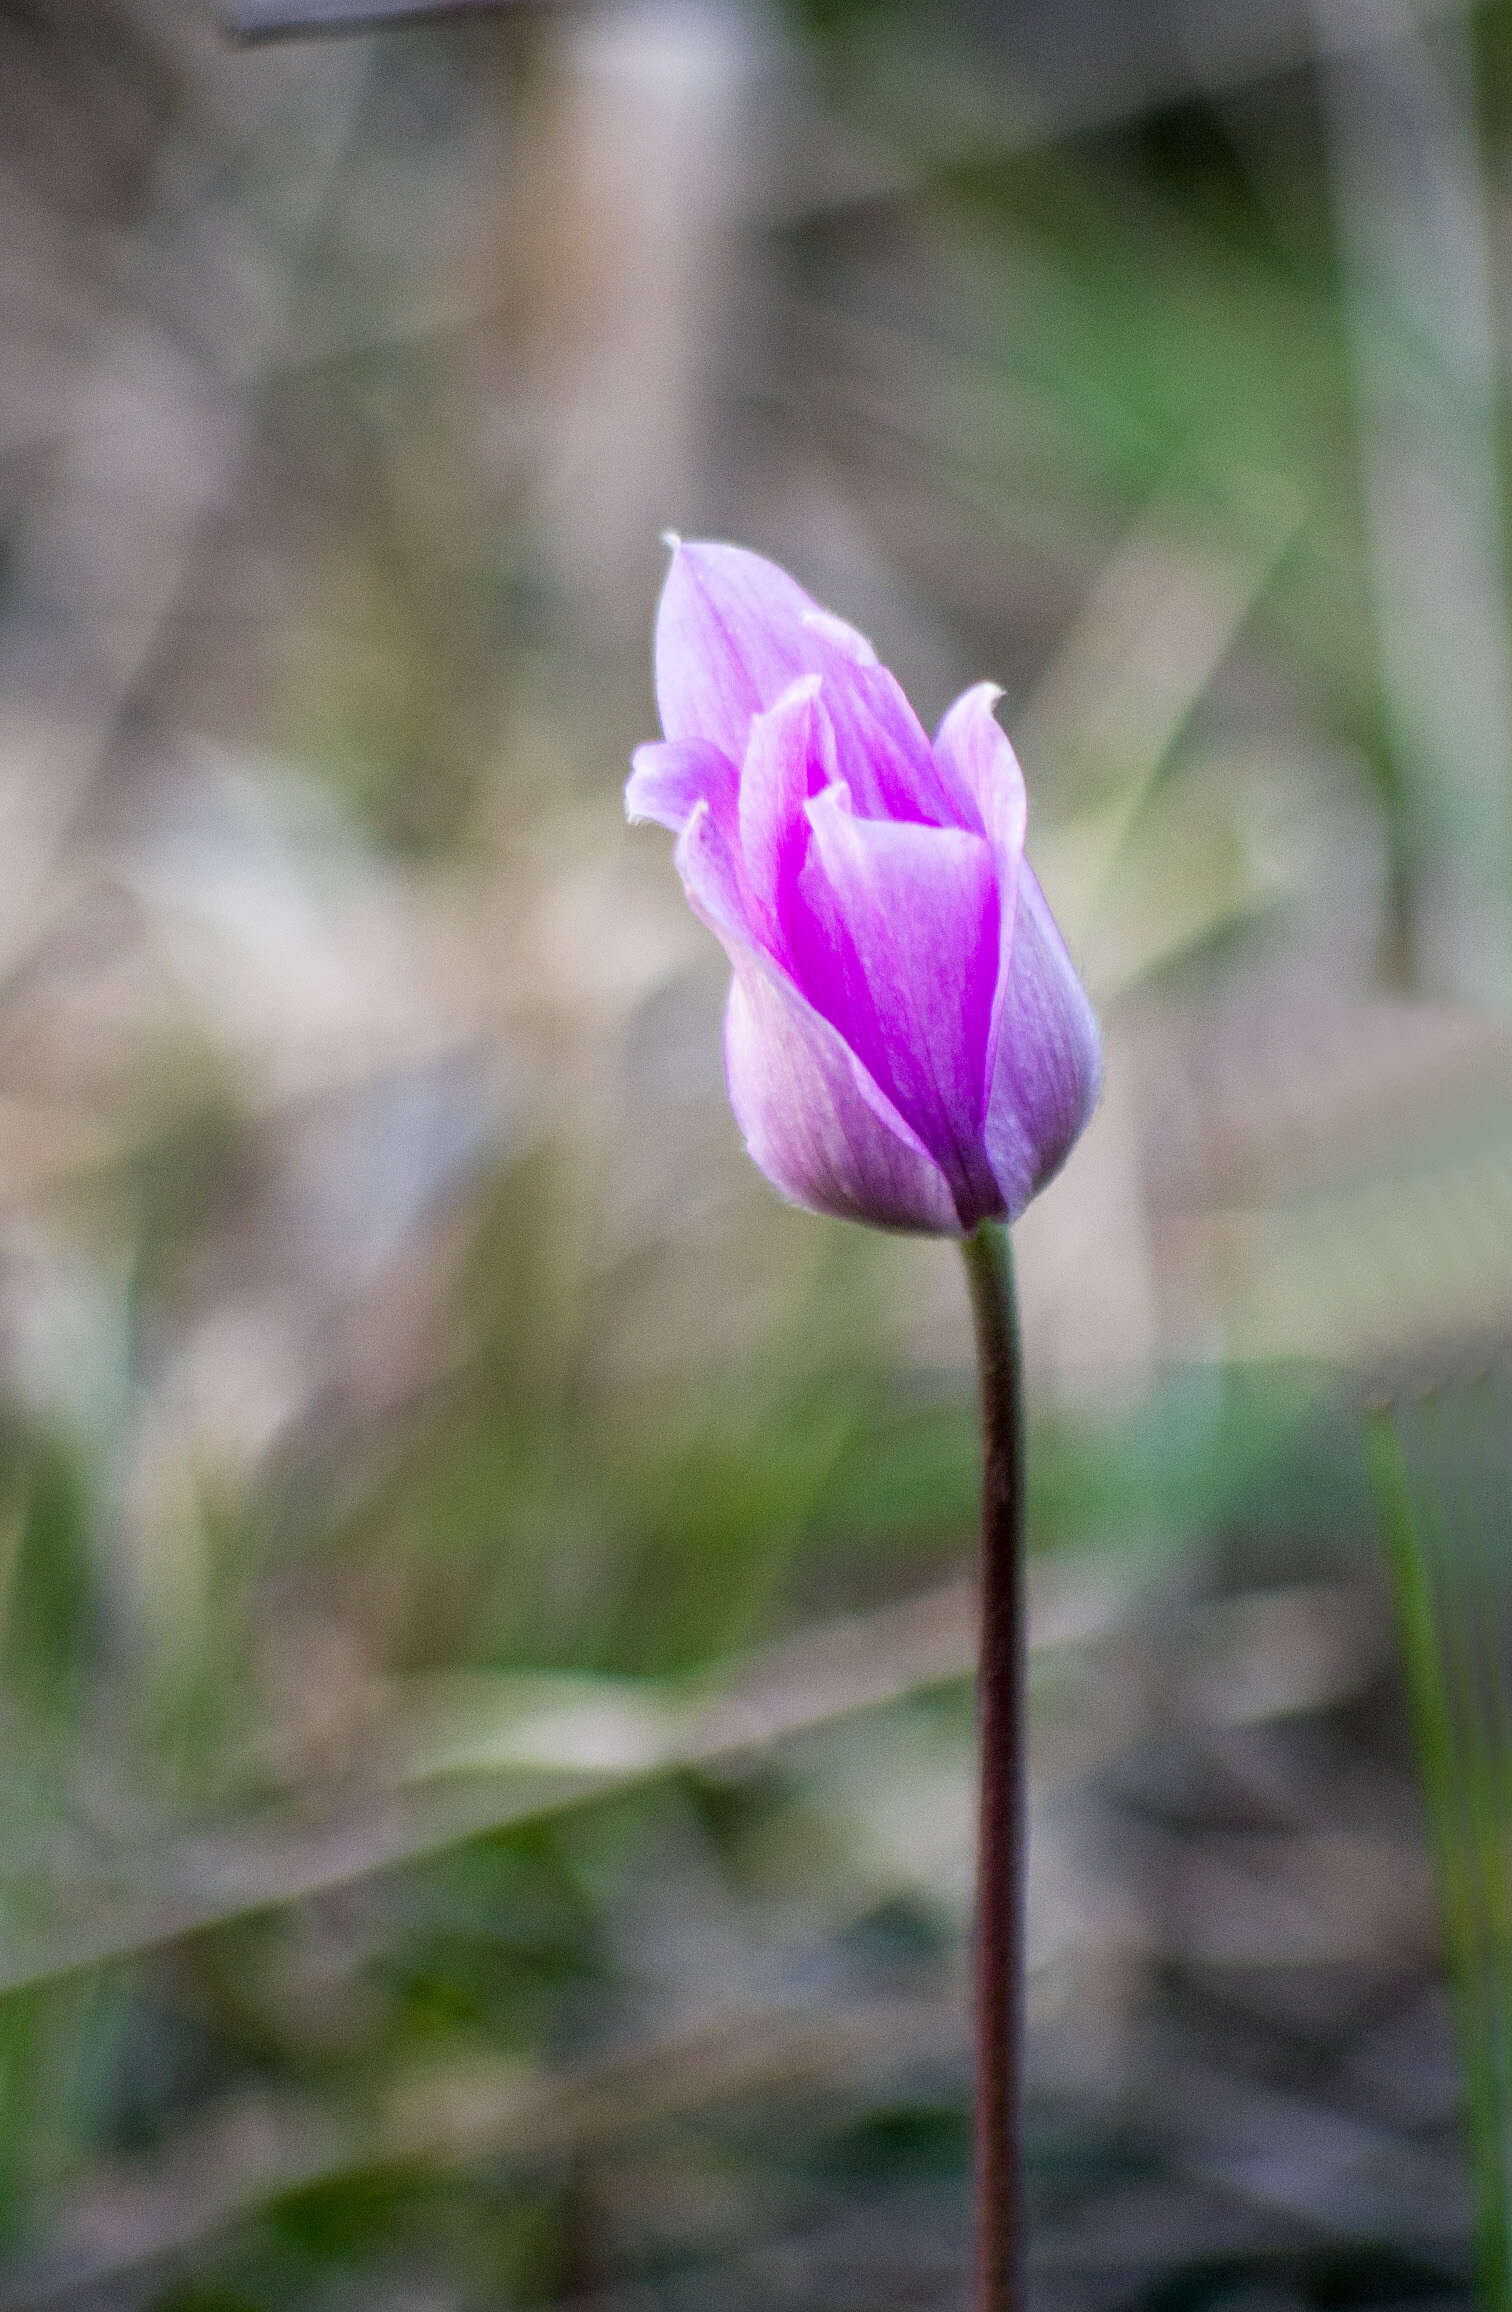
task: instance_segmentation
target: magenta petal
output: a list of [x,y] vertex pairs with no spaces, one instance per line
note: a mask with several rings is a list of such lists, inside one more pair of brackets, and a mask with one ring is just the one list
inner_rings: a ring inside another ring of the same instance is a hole
[[895,677],[884,666],[857,662],[818,627],[812,626],[813,645],[829,661],[824,671],[824,696],[834,725],[842,776],[850,788],[858,812],[866,818],[949,826],[962,824],[962,811],[940,776],[929,741]]
[[870,641],[847,622],[827,610],[812,610],[803,621],[821,663],[828,704],[843,737],[842,775],[861,814],[941,824],[971,823],[959,797],[942,774],[925,733],[895,676],[880,664]]
[[836,1033],[775,969],[737,961],[726,1020],[726,1066],[731,1105],[753,1160],[785,1197],[810,1209],[895,1229],[958,1234],[961,1226],[946,1176],[898,1118],[891,1129],[882,1116],[888,1105],[872,1086],[864,1097],[859,1070]]
[[740,851],[752,915],[769,950],[780,955],[787,945],[783,926],[811,835],[805,809],[810,794],[834,782],[837,774],[834,733],[822,700],[820,677],[808,675],[790,687],[769,711],[754,718],[739,787],[738,816]]
[[735,971],[726,1024],[726,1059],[731,1105],[753,1159],[782,1194],[810,1209],[902,1229],[956,1233],[960,1225],[950,1190],[940,1169],[863,1071],[832,1026],[812,1009],[782,970],[748,934],[737,866],[704,807],[689,819],[676,858],[691,905],[724,944]]
[[940,778],[928,740],[898,683],[857,631],[822,610],[777,566],[746,550],[718,543],[694,542],[675,546],[658,610],[655,653],[657,698],[667,739],[710,739],[735,762],[743,761],[753,716],[771,708],[796,679],[819,674],[835,734],[842,774],[863,814],[940,824],[959,823],[961,812]]
[[831,788],[807,807],[814,834],[791,927],[795,979],[815,1007],[829,1020],[950,1179],[961,1226],[970,1227],[1002,1207],[983,1153],[981,1133],[988,1042],[997,977],[999,896],[989,844],[964,830],[868,820],[853,815],[843,788]]
[[970,817],[981,824],[992,847],[1000,898],[998,972],[987,1044],[984,1081],[992,1082],[1007,1003],[1015,910],[1026,828],[1027,800],[1022,773],[1015,754],[993,711],[1002,691],[988,682],[970,688],[948,711],[936,733],[934,752],[942,773],[965,800]]
[[1101,1083],[1101,1050],[1096,1020],[1034,872],[1025,861],[1020,871],[1007,990],[998,1027],[995,1059],[983,1129],[987,1155],[1012,1219],[1059,1169],[1091,1115]]
[[796,1202],[882,1224],[956,1234],[1020,1210],[1063,1161],[1096,1100],[1101,1066],[1096,1023],[1037,882],[1023,860],[1025,797],[1017,761],[994,716],[996,689],[980,684],[951,707],[931,747],[899,686],[863,636],[816,604],[783,570],[731,545],[676,545],[658,613],[655,670],[666,743],[637,753],[626,806],[679,830],[677,861],[691,905],[722,941],[735,967],[726,1034],[731,1097],[757,1163]]
[[755,944],[738,854],[705,802],[698,803],[691,814],[675,849],[674,860],[692,910],[729,950]]
[[738,773],[734,764],[716,747],[698,738],[644,744],[633,752],[631,775],[625,790],[625,811],[630,822],[654,821],[680,835],[696,803],[706,799],[717,822],[728,829],[734,826],[737,808]]
[[675,544],[658,611],[655,640],[655,683],[663,729],[668,739],[700,738],[713,741],[735,763],[744,759],[752,716],[771,706],[799,675],[821,671],[803,619],[818,607],[796,582],[774,564],[746,550],[720,543]]
[[935,761],[950,788],[967,802],[972,815],[994,845],[1000,875],[1015,876],[1024,845],[1027,809],[1024,779],[1014,751],[992,711],[1003,692],[995,685],[983,682],[972,687],[948,710],[937,731],[934,746]]
[[816,608],[805,612],[803,622],[811,632],[833,645],[840,654],[857,666],[875,666],[879,664],[876,652],[869,639],[848,622],[831,611]]

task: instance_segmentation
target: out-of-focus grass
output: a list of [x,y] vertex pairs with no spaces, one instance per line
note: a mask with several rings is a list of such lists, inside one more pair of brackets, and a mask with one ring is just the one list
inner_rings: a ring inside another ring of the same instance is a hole
[[1507,2015],[1509,1936],[1505,1877],[1507,1729],[1499,1647],[1482,1656],[1487,1620],[1494,1633],[1497,1618],[1463,1560],[1466,1535],[1457,1535],[1455,1549],[1440,1530],[1438,1505],[1421,1511],[1391,1410],[1372,1414],[1369,1455],[1385,1541],[1438,1878],[1465,2086],[1467,2132],[1475,2185],[1477,2278],[1483,2303],[1506,2301],[1512,2228],[1507,2200]]

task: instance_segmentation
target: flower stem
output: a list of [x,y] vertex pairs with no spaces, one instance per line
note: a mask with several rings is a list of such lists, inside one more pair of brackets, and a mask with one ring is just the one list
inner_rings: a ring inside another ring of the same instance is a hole
[[1026,1861],[1026,1615],[1024,1585],[1024,1453],[1020,1342],[1008,1228],[989,1221],[964,1243],[979,1367],[982,1418],[981,1625],[978,1701],[980,1764],[975,2040],[976,2312],[1022,2312],[1024,2297],[1024,2227],[1021,2128],[1022,2124]]

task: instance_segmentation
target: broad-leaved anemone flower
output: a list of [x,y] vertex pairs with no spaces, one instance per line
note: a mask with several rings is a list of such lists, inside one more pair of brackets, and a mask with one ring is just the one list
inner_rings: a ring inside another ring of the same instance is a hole
[[1059,1168],[1089,1117],[1101,1079],[1097,1024],[1024,850],[1026,807],[1023,775],[993,712],[1000,692],[983,682],[956,701],[931,742],[896,681],[861,634],[817,605],[783,569],[735,545],[674,542],[656,626],[655,675],[664,740],[637,749],[625,800],[630,818],[656,820],[678,834],[676,860],[691,905],[724,945],[735,971],[725,1029],[730,1100],[753,1159],[782,1193],[803,1206],[884,1226],[969,1236],[985,1221],[1014,1218]]
[[677,861],[691,905],[723,942],[735,971],[725,1030],[731,1103],[756,1163],[788,1198],[824,1213],[961,1237],[976,1331],[983,1420],[979,1845],[976,1938],[977,2312],[1024,2312],[1024,2233],[1021,2146],[1025,1843],[1024,1451],[1022,1373],[1008,1223],[1059,1168],[1089,1117],[1101,1078],[1097,1025],[1023,848],[1027,807],[1020,767],[993,714],[999,693],[987,683],[965,692],[930,739],[870,645],[769,561],[731,545],[675,542],[656,625],[656,686],[665,739],[637,750],[626,794],[630,817],[660,821],[678,834]]

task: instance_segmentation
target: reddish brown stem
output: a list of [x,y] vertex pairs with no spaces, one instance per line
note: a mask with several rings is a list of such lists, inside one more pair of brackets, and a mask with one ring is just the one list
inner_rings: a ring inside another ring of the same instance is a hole
[[1024,1583],[1024,1454],[1020,1343],[1008,1228],[988,1222],[964,1243],[979,1366],[982,1422],[981,1623],[978,1704],[980,1747],[979,1843],[975,1965],[976,2035],[975,2150],[977,2312],[1024,2312],[1024,2233],[1022,2133],[1026,1861],[1026,1617]]

